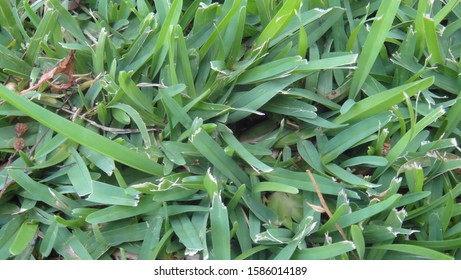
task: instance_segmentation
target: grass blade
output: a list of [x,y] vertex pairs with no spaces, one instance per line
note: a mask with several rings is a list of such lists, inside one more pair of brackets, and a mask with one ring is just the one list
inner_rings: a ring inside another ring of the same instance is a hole
[[435,26],[436,26],[441,23],[442,20],[451,12],[452,12],[455,7],[455,6],[459,4],[459,0],[450,0],[449,2],[444,5],[442,9],[438,11],[436,15],[434,17],[434,22]]
[[341,53],[339,54],[335,54],[335,56],[331,57],[324,58],[316,60],[312,60],[305,64],[300,65],[294,72],[309,72],[320,71],[330,69],[339,69],[343,68],[348,65],[354,64],[357,60],[357,54],[345,54]]
[[55,207],[64,212],[70,214],[70,208],[77,205],[74,202],[60,193],[55,191],[43,184],[36,182],[21,170],[11,169],[8,172],[9,176],[18,184],[26,190],[31,196],[31,198],[37,201],[42,201],[50,206]]
[[320,155],[314,145],[309,141],[305,140],[297,143],[297,149],[299,153],[303,159],[307,163],[315,170],[320,173],[325,173],[322,163]]
[[51,32],[52,28],[56,28],[56,23],[58,15],[56,11],[49,10],[45,13],[44,17],[40,20],[40,24],[31,40],[29,47],[24,58],[24,61],[31,65],[35,64],[35,62],[40,50],[39,47],[40,41],[44,39],[42,38]]
[[358,225],[352,225],[351,228],[351,235],[355,245],[356,245],[356,249],[359,256],[359,258],[363,260],[365,255],[365,242],[362,231]]
[[152,219],[149,223],[149,228],[143,241],[140,253],[139,254],[139,259],[144,260],[151,260],[155,259],[156,255],[155,251],[159,250],[159,245],[161,236],[161,232],[163,221],[160,217],[157,217]]
[[210,162],[223,174],[228,178],[232,180],[237,185],[245,184],[250,186],[248,177],[240,168],[230,157],[226,155],[220,146],[203,130],[200,128],[196,131],[195,131],[191,137],[191,142],[198,151]]
[[38,223],[30,222],[27,221],[22,224],[18,231],[14,240],[9,249],[10,253],[14,255],[18,255],[22,252],[28,247],[26,246],[31,246],[32,241],[36,235],[38,228]]
[[[268,180],[292,186],[301,190],[305,190],[310,192],[314,192],[316,191],[308,175],[304,172],[297,172],[286,170],[287,169],[276,168],[273,172],[262,175]],[[324,194],[328,194],[337,195],[344,186],[316,174],[313,174],[315,179],[318,184],[322,186],[321,191]],[[356,197],[358,198],[356,193],[347,191],[349,197]]]
[[400,139],[392,148],[389,152],[386,157],[388,164],[385,166],[379,168],[373,173],[373,179],[380,175],[391,166],[398,157],[404,152],[407,147],[408,143],[414,139],[421,131],[436,120],[445,113],[444,108],[440,107],[435,110],[433,110],[426,116],[422,119]]
[[80,43],[86,46],[86,43],[89,43],[83,32],[80,27],[80,26],[77,22],[68,11],[61,3],[60,1],[56,0],[50,0],[49,2],[50,6],[56,10],[58,10],[57,11],[59,15],[59,22],[61,23],[62,27],[69,31],[75,38],[77,38]]
[[380,50],[387,36],[393,22],[401,1],[399,0],[390,0],[388,1],[382,1],[363,47],[357,65],[357,69],[352,79],[349,97],[351,99],[355,99],[367,77]]
[[213,198],[212,202],[212,206],[210,210],[211,236],[213,248],[212,253],[214,259],[221,260],[230,260],[231,256],[230,243],[230,236],[229,221],[227,209],[225,205],[221,201],[220,195],[215,192]]
[[90,201],[108,205],[117,205],[134,206],[138,206],[138,199],[137,195],[133,195],[128,193],[123,189],[109,184],[98,181],[93,181],[93,192],[88,196],[87,200]]
[[408,84],[385,91],[368,97],[357,102],[345,113],[335,118],[333,122],[339,124],[346,123],[355,120],[368,118],[390,108],[395,105],[405,100],[405,95],[409,97],[414,95],[423,90],[431,86],[434,82],[434,77],[430,77]]
[[40,254],[45,257],[49,256],[55,244],[57,237],[59,226],[58,228],[58,223],[55,219],[48,228],[40,244]]
[[255,184],[252,189],[252,192],[266,192],[264,191],[273,192],[282,192],[294,194],[300,193],[298,189],[291,186],[279,183],[271,182],[262,182]]
[[170,221],[172,228],[179,238],[181,243],[187,248],[185,255],[194,255],[200,251],[204,249],[201,239],[194,226],[191,222],[187,215],[183,214],[171,218]]
[[119,162],[147,173],[159,176],[163,175],[163,167],[159,164],[145,156],[139,153],[129,149],[98,134],[92,131],[63,118],[16,94],[0,84],[0,97],[39,122],[46,126],[76,142],[111,158]]
[[361,121],[345,129],[339,133],[333,138],[326,143],[321,149],[327,152],[321,155],[322,161],[325,164],[330,162],[336,158],[351,147],[377,131],[382,127],[386,125],[390,120],[388,112],[382,112]]
[[242,85],[248,84],[257,83],[274,79],[285,76],[292,72],[300,66],[307,63],[305,60],[298,56],[292,57],[284,58],[274,61],[257,66],[247,71],[240,75],[236,83]]
[[293,259],[298,260],[324,260],[333,258],[350,251],[354,250],[355,246],[353,242],[349,241],[343,241],[341,242],[335,243],[318,247],[311,248],[300,250],[294,253]]
[[74,164],[69,168],[67,173],[72,184],[75,190],[79,196],[84,196],[90,194],[93,190],[93,186],[91,176],[89,171],[85,163],[77,151],[73,147],[69,147],[72,155],[72,162],[67,164]]
[[105,209],[98,210],[88,215],[85,220],[89,223],[94,224],[102,223],[106,223],[127,218],[132,217],[143,214],[149,212],[154,212],[160,208],[161,204],[153,201],[151,196],[146,196],[141,199],[139,203],[136,207],[128,206],[115,205],[104,208]]
[[418,246],[405,244],[390,244],[386,245],[382,245],[374,246],[373,249],[382,250],[390,250],[395,251],[412,254],[418,256],[434,260],[453,260],[453,257],[451,257],[445,254],[438,252],[434,250]]
[[238,95],[236,94],[230,101],[229,105],[235,108],[240,110],[236,112],[230,114],[229,118],[229,122],[235,122],[244,118],[251,114],[252,111],[256,111],[274,97],[278,93],[282,90],[289,85],[305,76],[304,74],[295,74],[285,78],[282,78],[264,83],[243,94]]
[[378,203],[364,208],[341,217],[338,223],[340,227],[345,228],[353,224],[356,224],[381,212],[385,211],[395,204],[399,200],[401,196],[400,194],[395,194],[387,199]]
[[430,60],[432,64],[438,64],[443,65],[445,60],[441,51],[437,34],[436,27],[435,23],[433,19],[426,16],[424,16],[424,25],[425,29],[426,43],[428,50],[428,51],[431,55],[430,56]]
[[220,128],[222,137],[227,144],[234,149],[237,154],[258,172],[270,172],[274,169],[265,164],[258,159],[249,152],[238,140],[227,127],[221,126]]
[[205,57],[206,54],[210,49],[213,44],[220,35],[220,34],[229,23],[233,16],[237,13],[240,8],[241,4],[241,0],[234,0],[236,1],[232,1],[232,6],[230,10],[226,13],[224,17],[221,21],[216,27],[213,31],[213,32],[207,39],[200,49],[199,54],[200,57]]
[[292,19],[295,15],[295,11],[299,9],[301,4],[301,0],[294,0],[285,2],[280,10],[276,14],[263,30],[255,43],[257,47],[262,46],[265,42],[269,41],[277,36],[283,29]]
[[121,110],[129,115],[131,119],[135,122],[140,132],[144,142],[146,148],[149,148],[151,145],[149,134],[147,130],[146,124],[144,122],[141,118],[140,114],[133,108],[126,104],[118,103],[108,107],[109,108],[116,108]]

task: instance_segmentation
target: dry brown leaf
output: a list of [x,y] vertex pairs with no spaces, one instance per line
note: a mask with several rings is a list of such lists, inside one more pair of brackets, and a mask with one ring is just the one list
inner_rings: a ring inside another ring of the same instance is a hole
[[64,89],[69,88],[72,84],[74,77],[74,64],[75,62],[74,51],[72,50],[65,59],[61,62],[55,67],[44,74],[42,76],[39,81],[35,85],[28,88],[20,92],[19,94],[24,94],[31,91],[38,89],[43,83],[47,82],[52,79],[55,75],[60,73],[64,74],[67,78],[67,82],[64,84],[57,87],[60,89]]

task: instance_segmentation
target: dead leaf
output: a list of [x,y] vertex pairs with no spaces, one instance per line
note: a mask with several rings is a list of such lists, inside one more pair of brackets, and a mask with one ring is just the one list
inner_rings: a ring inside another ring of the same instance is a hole
[[67,78],[67,82],[62,85],[56,87],[62,89],[69,88],[72,84],[74,77],[74,66],[75,60],[74,53],[73,49],[64,60],[57,66],[45,73],[35,85],[24,90],[19,93],[21,95],[34,90],[38,89],[43,83],[47,82],[52,79],[55,75],[60,73],[64,74]]

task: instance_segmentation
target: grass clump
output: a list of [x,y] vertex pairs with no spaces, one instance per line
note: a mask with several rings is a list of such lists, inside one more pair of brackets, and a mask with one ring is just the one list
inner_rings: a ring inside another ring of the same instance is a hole
[[50,1],[1,1],[0,6],[0,102],[0,259],[187,259],[459,259],[461,238],[459,194],[461,162],[457,139],[460,135],[460,8],[459,1],[357,1],[261,1],[257,0],[219,1],[154,0]]

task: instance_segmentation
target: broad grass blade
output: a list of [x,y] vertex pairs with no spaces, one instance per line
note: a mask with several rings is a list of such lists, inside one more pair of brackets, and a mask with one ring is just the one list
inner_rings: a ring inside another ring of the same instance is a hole
[[392,206],[400,199],[401,195],[399,194],[395,194],[387,199],[376,204],[374,204],[359,210],[343,216],[338,223],[343,228],[347,227],[353,224],[356,224],[381,212],[388,210]]
[[390,108],[394,105],[398,104],[404,100],[405,100],[405,95],[409,97],[414,95],[423,90],[426,89],[434,83],[435,78],[431,77],[394,88],[385,91],[363,99],[357,102],[345,113],[335,118],[333,122],[339,124],[370,117]]
[[22,252],[29,246],[31,245],[32,241],[35,237],[38,229],[38,223],[37,223],[26,221],[21,226],[18,231],[14,240],[9,249],[10,253],[13,255],[18,255]]
[[351,241],[342,241],[340,242],[331,244],[318,247],[310,248],[297,251],[295,253],[293,256],[293,259],[298,260],[325,260],[334,258],[340,255],[355,249],[355,244]]
[[244,184],[249,185],[249,181],[248,177],[240,168],[230,157],[226,155],[220,146],[203,130],[200,127],[191,137],[191,142],[197,150],[223,174],[227,177],[233,181],[238,185]]
[[391,27],[401,1],[399,0],[390,0],[388,1],[382,1],[363,47],[357,65],[357,69],[352,79],[349,97],[351,99],[355,99],[367,77],[380,50],[386,38]]
[[288,1],[284,3],[282,7],[266,26],[259,36],[256,42],[256,46],[260,46],[267,41],[269,41],[278,35],[281,30],[288,24],[295,15],[295,11],[299,9],[301,4],[301,0],[294,0],[292,1]]
[[212,204],[210,209],[211,237],[213,247],[212,254],[214,259],[223,260],[230,260],[231,256],[230,239],[230,233],[228,212],[226,206],[222,203],[220,195],[218,193],[214,193]]
[[384,250],[391,250],[400,252],[407,253],[427,258],[434,260],[453,260],[453,257],[447,255],[436,251],[434,250],[418,246],[405,244],[387,244],[389,245],[384,245],[374,246],[373,249]]
[[179,238],[181,243],[187,248],[186,253],[188,255],[193,255],[204,249],[201,239],[194,226],[191,222],[187,215],[183,214],[171,218],[170,221],[172,228]]

